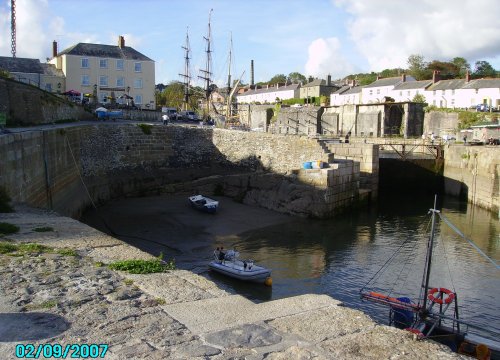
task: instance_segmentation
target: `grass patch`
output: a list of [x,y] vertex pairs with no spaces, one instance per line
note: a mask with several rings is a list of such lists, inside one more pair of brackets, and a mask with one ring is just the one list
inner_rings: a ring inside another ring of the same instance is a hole
[[5,188],[4,187],[0,187],[0,213],[7,213],[14,212],[14,210],[9,203],[10,203],[11,200]]
[[6,242],[0,242],[0,254],[6,254],[14,252],[16,252],[18,248],[17,245]]
[[56,253],[61,255],[64,256],[71,256],[75,257],[78,256],[78,253],[73,249],[66,248],[56,249]]
[[0,234],[6,235],[16,233],[21,229],[19,227],[13,224],[2,222],[0,222]]
[[152,133],[151,128],[152,130],[152,125],[148,124],[137,124],[138,127],[141,128],[144,134],[149,135]]
[[57,301],[53,300],[49,300],[39,304],[29,304],[26,308],[30,310],[43,309],[49,309],[54,307],[57,305]]
[[94,265],[96,267],[103,267],[105,264],[103,262],[97,261],[99,262],[95,262]]
[[131,285],[133,284],[133,280],[131,279],[125,279],[124,282],[126,285]]
[[50,232],[55,230],[51,227],[47,227],[49,226],[45,227],[39,227],[32,229],[33,231],[38,232]]
[[76,256],[78,255],[76,251],[72,249],[64,248],[56,249],[46,246],[40,244],[32,243],[27,243],[15,244],[7,242],[0,242],[0,254],[8,254],[14,256],[22,256],[27,254],[40,253],[54,253],[59,254],[65,256]]
[[159,273],[164,272],[168,270],[175,270],[175,265],[174,260],[170,260],[170,261],[166,263],[162,261],[163,255],[164,254],[160,254],[157,258],[150,260],[128,260],[120,261],[109,264],[109,268],[115,270],[119,270],[127,272],[131,274],[140,274]]
[[166,303],[166,301],[162,298],[157,298],[154,300],[158,303],[157,304],[161,305],[165,305]]

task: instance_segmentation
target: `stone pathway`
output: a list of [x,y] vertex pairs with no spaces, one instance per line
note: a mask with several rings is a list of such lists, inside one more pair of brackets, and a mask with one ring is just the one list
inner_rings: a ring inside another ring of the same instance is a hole
[[[55,252],[40,251],[20,256],[0,254],[0,359],[15,359],[15,344],[52,344],[110,344],[106,359],[371,359],[390,358],[425,359],[453,359],[459,356],[432,342],[415,342],[409,333],[376,324],[362,312],[343,307],[341,303],[325,295],[307,295],[257,304],[237,295],[230,295],[205,278],[186,271],[177,270],[159,274],[133,275],[113,271],[102,265],[118,259],[147,258],[151,256],[73,220],[37,210],[24,209],[12,214],[0,214],[0,222],[11,222],[21,227],[21,232],[1,239],[17,243],[35,242],[61,250],[62,247],[75,249],[78,255],[73,257],[69,251]],[[55,231],[37,234],[32,228],[51,225]]]

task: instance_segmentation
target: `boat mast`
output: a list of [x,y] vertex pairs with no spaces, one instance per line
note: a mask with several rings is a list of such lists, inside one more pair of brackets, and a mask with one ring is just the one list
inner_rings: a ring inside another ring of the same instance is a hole
[[427,294],[429,287],[430,275],[431,269],[432,257],[434,238],[436,218],[436,213],[440,212],[436,209],[437,195],[435,195],[434,204],[434,208],[429,210],[432,212],[431,232],[429,238],[427,251],[426,258],[423,281],[422,282],[422,286],[424,290],[423,303],[423,309],[426,309],[427,301]]
[[185,57],[184,55],[185,62],[184,73],[182,74],[178,74],[183,78],[184,90],[184,94],[183,109],[188,111],[189,107],[189,98],[190,96],[189,85],[191,77],[190,74],[190,68],[189,64],[190,56],[189,58],[190,50],[189,37],[188,33],[188,29],[187,27],[186,35],[186,39],[185,46],[180,47],[185,50]]
[[210,97],[211,91],[210,87],[211,83],[211,43],[211,16],[213,9],[210,9],[209,15],[208,28],[207,37],[204,37],[204,39],[207,43],[206,50],[206,65],[205,70],[200,70],[204,76],[197,76],[201,79],[205,80],[205,91],[207,108],[206,109],[206,115],[209,116],[210,108]]
[[231,71],[232,53],[232,49],[233,45],[232,40],[232,33],[230,33],[230,40],[229,53],[228,70],[227,91],[227,102],[226,107],[227,105],[226,112],[226,120],[229,120],[232,114],[231,103],[231,95],[230,97],[231,91]]

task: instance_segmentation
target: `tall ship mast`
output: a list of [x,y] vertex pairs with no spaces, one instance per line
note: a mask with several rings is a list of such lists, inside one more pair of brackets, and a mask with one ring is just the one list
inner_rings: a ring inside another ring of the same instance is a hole
[[210,104],[211,86],[210,88],[211,82],[211,51],[211,16],[213,9],[211,9],[209,13],[208,29],[207,36],[204,38],[207,43],[206,48],[206,65],[205,70],[199,70],[204,74],[197,77],[201,79],[205,80],[205,84],[206,106],[206,115],[208,118],[210,111]]
[[185,45],[181,47],[185,52],[184,60],[185,59],[184,73],[179,75],[183,78],[184,92],[183,109],[188,111],[189,107],[189,99],[191,94],[189,89],[191,77],[190,74],[190,46],[189,39],[188,30],[187,28],[186,35],[186,40]]

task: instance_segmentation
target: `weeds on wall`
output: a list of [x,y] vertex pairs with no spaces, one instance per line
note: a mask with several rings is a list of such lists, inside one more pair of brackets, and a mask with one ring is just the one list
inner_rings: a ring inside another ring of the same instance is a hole
[[162,259],[164,254],[160,254],[157,258],[149,260],[143,260],[137,259],[120,261],[109,264],[109,268],[113,270],[118,270],[127,272],[131,274],[140,274],[159,273],[175,269],[175,263],[173,259],[165,263]]
[[151,128],[152,130],[152,125],[148,124],[137,124],[138,127],[141,128],[144,134],[149,135],[152,133]]
[[10,204],[11,199],[10,198],[5,188],[4,187],[0,187],[0,213],[5,213],[14,212],[14,210]]
[[19,227],[13,224],[2,222],[0,222],[0,235],[7,235],[15,233],[17,233],[20,229]]

